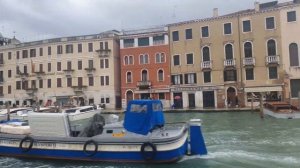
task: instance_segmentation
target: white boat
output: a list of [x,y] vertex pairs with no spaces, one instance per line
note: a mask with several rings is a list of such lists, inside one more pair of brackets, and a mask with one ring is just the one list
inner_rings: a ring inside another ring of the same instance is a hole
[[28,113],[28,119],[29,126],[17,125],[8,122],[0,125],[0,155],[8,157],[19,157],[49,159],[95,161],[120,162],[135,162],[158,163],[175,162],[182,158],[185,154],[196,155],[205,155],[207,152],[201,129],[201,119],[192,120],[188,123],[182,123],[166,124],[164,118],[162,110],[162,103],[157,100],[138,100],[129,102],[125,115],[124,122],[115,122],[108,124],[100,114],[96,114],[92,119],[89,125],[79,134],[72,134],[70,127],[67,113],[40,113],[34,112]]
[[82,106],[78,107],[67,109],[62,110],[62,113],[67,113],[69,117],[70,121],[76,121],[81,120],[88,119],[92,117],[96,114],[100,114],[101,112],[101,108],[99,108],[92,106]]
[[265,115],[268,115],[276,118],[283,119],[300,119],[300,110],[295,107],[290,105],[289,103],[283,102],[269,102],[264,104],[264,108],[263,111]]

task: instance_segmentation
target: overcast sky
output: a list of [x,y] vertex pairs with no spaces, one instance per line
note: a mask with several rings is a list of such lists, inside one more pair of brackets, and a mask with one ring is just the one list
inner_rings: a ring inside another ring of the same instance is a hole
[[[212,17],[212,8],[219,8],[219,14],[221,15],[236,11],[250,8],[254,8],[254,0],[0,0],[0,32],[7,37],[13,37],[14,33],[19,40],[23,41],[31,41],[50,38],[78,35],[94,34],[113,29],[121,30],[124,29],[136,29],[177,22],[208,17]],[[270,1],[272,0],[259,0],[261,3]],[[278,2],[284,2],[290,0],[281,0]]]

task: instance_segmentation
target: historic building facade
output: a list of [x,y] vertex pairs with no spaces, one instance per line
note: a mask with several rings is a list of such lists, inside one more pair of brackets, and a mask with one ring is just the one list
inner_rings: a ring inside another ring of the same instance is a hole
[[158,99],[162,100],[164,107],[170,107],[170,88],[169,90],[170,82],[170,58],[168,41],[168,32],[166,27],[159,27],[155,28],[151,28],[142,30],[124,31],[120,38],[120,52],[121,74],[121,78],[122,106],[125,108],[128,101],[134,99]]
[[[285,65],[284,61],[288,53],[283,54],[283,49],[282,45],[286,45],[286,40],[282,39],[283,34],[288,34],[287,28],[282,29],[283,24],[296,31],[296,23],[293,25],[286,22],[287,12],[284,10],[291,10],[298,5],[298,1],[283,3],[273,2],[261,4],[256,2],[254,9],[245,10],[219,17],[217,9],[214,9],[214,17],[172,24],[169,24],[171,64],[171,100],[178,108],[187,107],[224,107],[249,106],[252,97],[257,98],[259,93],[263,93],[264,100],[279,100],[283,98],[285,91]],[[295,86],[299,80],[291,80]],[[295,41],[297,37],[291,38],[285,37],[290,40]]]
[[19,106],[26,105],[31,105],[37,101],[43,105],[54,105],[54,101],[58,104],[66,104],[69,100],[74,104],[86,105],[91,104],[105,104],[107,108],[115,108],[121,106],[119,74],[120,69],[119,64],[119,52],[118,31],[109,31],[100,34],[71,37],[67,37],[22,43],[18,42],[12,43],[6,43],[0,46],[0,76],[1,80],[0,87],[1,102],[8,101],[12,104]]

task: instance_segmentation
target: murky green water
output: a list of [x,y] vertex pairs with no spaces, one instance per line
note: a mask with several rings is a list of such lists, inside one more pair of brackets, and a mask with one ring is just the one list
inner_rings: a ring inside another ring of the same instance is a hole
[[178,121],[186,121],[192,118],[201,118],[203,121],[203,130],[209,154],[202,157],[185,157],[179,162],[171,165],[167,164],[159,165],[128,164],[118,163],[91,163],[39,160],[28,160],[3,157],[0,157],[0,168],[13,168],[17,167],[28,168],[35,167],[42,168],[65,168],[69,167],[88,168],[104,167],[107,168],[135,168],[140,167],[144,168],[157,167],[162,168],[166,167],[179,168],[184,167],[188,168],[219,167],[226,168],[241,167],[254,168],[296,167],[300,167],[300,120],[280,120],[267,117],[262,121],[257,113],[245,112],[239,113],[235,112],[233,113],[182,113],[176,114],[174,113],[166,114],[167,122]]

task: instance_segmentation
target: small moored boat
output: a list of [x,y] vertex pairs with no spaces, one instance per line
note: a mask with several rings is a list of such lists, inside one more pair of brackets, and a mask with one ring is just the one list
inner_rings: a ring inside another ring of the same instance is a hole
[[[28,120],[29,126],[17,125],[12,125],[8,123],[0,125],[0,155],[7,156],[36,158],[74,160],[97,161],[126,162],[152,162],[156,163],[177,161],[186,154],[195,155],[205,155],[207,152],[203,136],[201,130],[201,121],[197,119],[192,120],[188,123],[180,123],[166,124],[162,110],[162,103],[157,100],[135,100],[129,102],[125,115],[124,121],[111,122],[107,121],[99,114],[94,115],[88,126],[78,134],[74,134],[70,128],[67,113],[36,113],[34,112],[28,113]],[[8,131],[2,132],[2,127],[14,127],[14,129],[23,129],[19,131],[10,132]]]
[[267,102],[269,103],[265,103],[264,106],[263,111],[265,115],[268,115],[276,118],[287,119],[299,119],[300,117],[300,111],[297,107],[293,106],[288,103],[284,102]]

